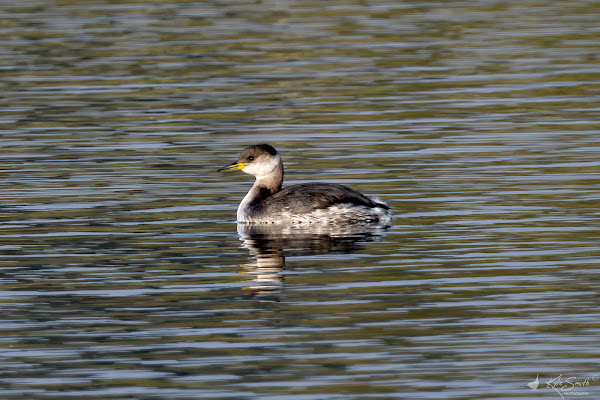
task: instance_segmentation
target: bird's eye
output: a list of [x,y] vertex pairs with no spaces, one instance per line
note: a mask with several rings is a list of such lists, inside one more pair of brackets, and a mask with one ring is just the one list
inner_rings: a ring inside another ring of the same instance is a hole
[[249,161],[254,161],[254,157],[250,156],[248,158]]

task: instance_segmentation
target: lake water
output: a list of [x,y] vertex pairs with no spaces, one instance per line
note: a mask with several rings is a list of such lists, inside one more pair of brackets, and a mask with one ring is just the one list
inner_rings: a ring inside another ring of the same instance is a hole
[[[600,399],[599,199],[600,165],[598,2],[484,1],[150,1],[2,1],[0,20],[0,189],[0,399],[483,399]],[[393,208],[394,224],[386,230],[363,232],[298,232],[292,233],[248,232],[234,222],[237,205],[251,185],[250,177],[240,173],[218,174],[215,169],[234,161],[243,146],[267,141],[283,153],[288,184],[309,181],[338,182],[384,200]]]

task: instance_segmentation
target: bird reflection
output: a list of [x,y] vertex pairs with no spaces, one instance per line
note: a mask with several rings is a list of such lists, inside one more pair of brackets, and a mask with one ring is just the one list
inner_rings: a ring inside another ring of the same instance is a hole
[[252,259],[249,263],[242,265],[244,272],[249,275],[249,285],[244,288],[244,295],[263,301],[281,301],[284,284],[284,277],[282,272],[285,268],[285,256],[302,256],[333,253],[347,254],[359,250],[364,243],[371,241],[379,236],[390,227],[376,224],[320,225],[304,224],[292,225],[250,224],[238,223],[238,233],[243,246],[249,250]]

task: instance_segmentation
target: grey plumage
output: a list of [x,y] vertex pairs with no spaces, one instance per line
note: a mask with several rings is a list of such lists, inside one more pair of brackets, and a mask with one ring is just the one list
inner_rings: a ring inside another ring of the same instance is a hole
[[256,204],[256,212],[263,214],[271,212],[279,212],[284,210],[294,214],[305,214],[315,210],[320,210],[325,209],[334,205],[348,204],[370,208],[379,207],[386,209],[390,209],[387,205],[375,202],[357,191],[341,184],[329,183],[315,183],[298,184],[283,188],[282,190],[264,198]]

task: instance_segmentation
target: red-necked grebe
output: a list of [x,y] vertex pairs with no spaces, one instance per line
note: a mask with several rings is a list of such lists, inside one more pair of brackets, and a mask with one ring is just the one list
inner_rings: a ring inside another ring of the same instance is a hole
[[280,224],[303,223],[330,223],[334,224],[367,223],[385,226],[391,222],[390,208],[384,203],[373,200],[346,186],[332,183],[304,183],[282,188],[284,172],[282,160],[276,149],[266,143],[247,147],[241,153],[237,161],[217,171],[231,171],[238,170],[256,177],[255,183],[239,205],[237,212],[238,222]]

